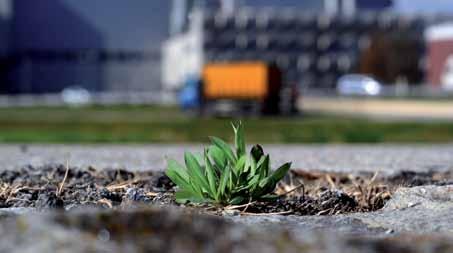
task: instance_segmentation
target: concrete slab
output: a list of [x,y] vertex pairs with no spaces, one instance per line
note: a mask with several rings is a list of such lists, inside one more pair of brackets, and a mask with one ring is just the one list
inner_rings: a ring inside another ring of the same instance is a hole
[[[424,171],[431,170],[437,170],[441,171],[453,169],[453,144],[433,145],[417,145],[413,144],[399,145],[377,144],[379,145],[263,145],[266,152],[271,154],[271,158],[274,164],[279,164],[289,161],[293,161],[293,168],[316,170],[343,171],[380,171],[384,174],[389,174],[402,170]],[[132,170],[165,170],[165,156],[182,160],[184,151],[202,152],[203,144],[141,145],[11,145],[2,144],[0,148],[0,169],[14,169],[29,164],[37,166],[50,163],[65,163],[68,158],[71,165],[80,167],[93,166],[100,169],[108,167],[112,168],[122,167]]]
[[[275,215],[253,216],[231,216],[224,219],[203,215],[194,215],[165,209],[154,211],[127,210],[105,211],[81,209],[77,212],[56,212],[44,213],[34,210],[11,209],[0,211],[0,251],[17,252],[46,252],[64,245],[65,252],[104,251],[121,251],[138,252],[144,249],[160,252],[185,252],[180,249],[192,251],[202,248],[207,252],[367,252],[452,252],[453,210],[453,185],[440,186],[424,186],[409,188],[400,188],[382,210],[376,212],[326,216],[292,216]],[[293,161],[296,168],[341,171],[380,171],[389,174],[402,170],[424,171],[431,170],[445,171],[453,169],[453,144],[441,145],[265,145],[265,150],[273,155],[274,162]],[[98,168],[115,167],[125,167],[131,170],[164,170],[166,156],[182,159],[184,150],[201,151],[202,145],[174,145],[117,146],[107,145],[0,145],[0,169],[12,169],[28,164],[37,166],[48,163],[64,163],[69,157],[71,165],[84,167],[90,165]],[[156,236],[154,241],[149,241],[149,232]],[[166,245],[175,246],[170,249]]]

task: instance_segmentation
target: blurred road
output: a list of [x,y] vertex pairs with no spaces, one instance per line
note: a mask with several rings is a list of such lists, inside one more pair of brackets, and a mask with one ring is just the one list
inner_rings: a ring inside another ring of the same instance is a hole
[[331,97],[307,97],[302,98],[299,102],[298,108],[306,112],[323,113],[336,114],[358,116],[363,116],[380,118],[433,120],[453,120],[453,102],[448,100],[403,100],[375,98],[349,98],[345,97],[341,98]]
[[[265,151],[271,154],[271,159],[275,165],[288,161],[293,161],[293,168],[298,168],[320,170],[347,171],[374,171],[378,170],[385,174],[401,170],[413,170],[417,171],[436,170],[453,170],[453,144],[443,145],[379,145],[264,145]],[[0,169],[14,169],[28,164],[37,165],[52,163],[65,163],[69,157],[70,165],[85,167],[90,165],[99,169],[108,167],[113,168],[123,167],[132,170],[163,170],[165,166],[165,156],[181,160],[184,150],[201,151],[201,145],[172,145],[63,145],[0,145]]]

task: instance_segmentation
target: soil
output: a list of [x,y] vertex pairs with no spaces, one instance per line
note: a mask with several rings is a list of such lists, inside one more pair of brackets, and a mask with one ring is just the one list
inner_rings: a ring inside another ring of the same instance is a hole
[[88,206],[110,208],[131,202],[169,204],[173,203],[172,190],[175,185],[161,172],[130,172],[122,169],[116,170],[111,169],[97,170],[93,168],[83,169],[70,167],[65,178],[66,167],[62,165],[46,165],[48,166],[36,167],[28,166],[16,171],[4,171],[0,173],[0,207],[4,208],[9,207],[59,208],[70,209],[82,206]]
[[[41,209],[60,209],[69,210],[82,207],[94,207],[111,209],[127,207],[138,204],[153,205],[177,205],[174,200],[174,185],[163,172],[133,172],[122,169],[107,169],[97,170],[91,167],[86,169],[72,167],[67,170],[65,165],[48,165],[39,167],[27,166],[15,171],[8,170],[0,172],[0,208],[21,207],[31,207]],[[328,215],[344,213],[374,211],[382,208],[397,187],[402,186],[414,186],[430,184],[436,184],[440,185],[453,183],[453,173],[417,173],[405,171],[390,177],[360,173],[356,175],[336,173],[316,172],[309,172],[302,170],[293,170],[277,188],[275,193],[281,196],[276,201],[268,202],[253,202],[246,205],[229,207],[225,209],[221,209],[204,206],[196,206],[196,209],[217,214],[225,214],[225,210],[250,214],[272,213],[302,215]]]

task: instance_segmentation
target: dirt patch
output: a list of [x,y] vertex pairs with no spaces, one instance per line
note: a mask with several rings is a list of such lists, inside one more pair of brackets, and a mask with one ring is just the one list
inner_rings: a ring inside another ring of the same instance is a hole
[[[53,208],[68,210],[86,206],[102,208],[111,208],[126,207],[137,204],[156,205],[177,205],[174,201],[174,184],[161,172],[132,172],[120,169],[109,169],[97,170],[93,168],[83,169],[72,167],[67,170],[66,165],[49,165],[40,167],[27,166],[19,170],[0,172],[0,208],[19,207],[32,207],[40,209]],[[245,205],[229,207],[225,209],[208,206],[195,206],[200,210],[217,214],[225,214],[225,211],[234,213],[240,212],[251,215],[273,213],[303,215],[328,215],[344,213],[373,211],[382,208],[397,187],[402,186],[412,186],[430,184],[448,184],[453,182],[453,173],[441,173],[429,172],[425,173],[403,172],[391,177],[383,178],[378,175],[366,174],[360,174],[354,175],[341,173],[309,172],[301,170],[293,170],[277,188],[275,193],[281,196],[277,200],[266,202],[252,202]]]
[[404,171],[385,179],[388,184],[397,185],[406,187],[410,187],[426,185],[435,185],[440,186],[445,185],[449,185],[453,184],[453,171],[438,172],[438,171],[419,172],[407,171]]
[[69,209],[82,206],[89,206],[110,208],[130,202],[136,202],[169,204],[173,202],[172,191],[174,184],[161,172],[132,172],[120,169],[116,170],[111,169],[99,170],[92,168],[85,169],[71,168],[67,171],[65,165],[47,165],[47,166],[37,167],[28,166],[16,171],[4,171],[0,173],[0,207],[64,208]]

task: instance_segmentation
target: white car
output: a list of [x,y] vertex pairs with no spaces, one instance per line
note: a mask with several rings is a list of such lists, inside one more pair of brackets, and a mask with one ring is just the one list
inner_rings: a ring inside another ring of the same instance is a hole
[[74,106],[86,105],[90,103],[91,101],[91,95],[89,91],[82,87],[78,86],[72,86],[65,88],[61,93],[61,94],[63,102],[69,105]]
[[342,76],[338,79],[337,84],[337,90],[338,94],[342,95],[346,95],[351,96],[349,95],[366,96],[375,96],[381,94],[382,90],[382,85],[376,80],[371,77],[365,75],[357,74],[350,74]]
[[445,63],[443,72],[441,76],[441,82],[442,88],[449,91],[453,91],[453,55],[450,55],[447,59]]

